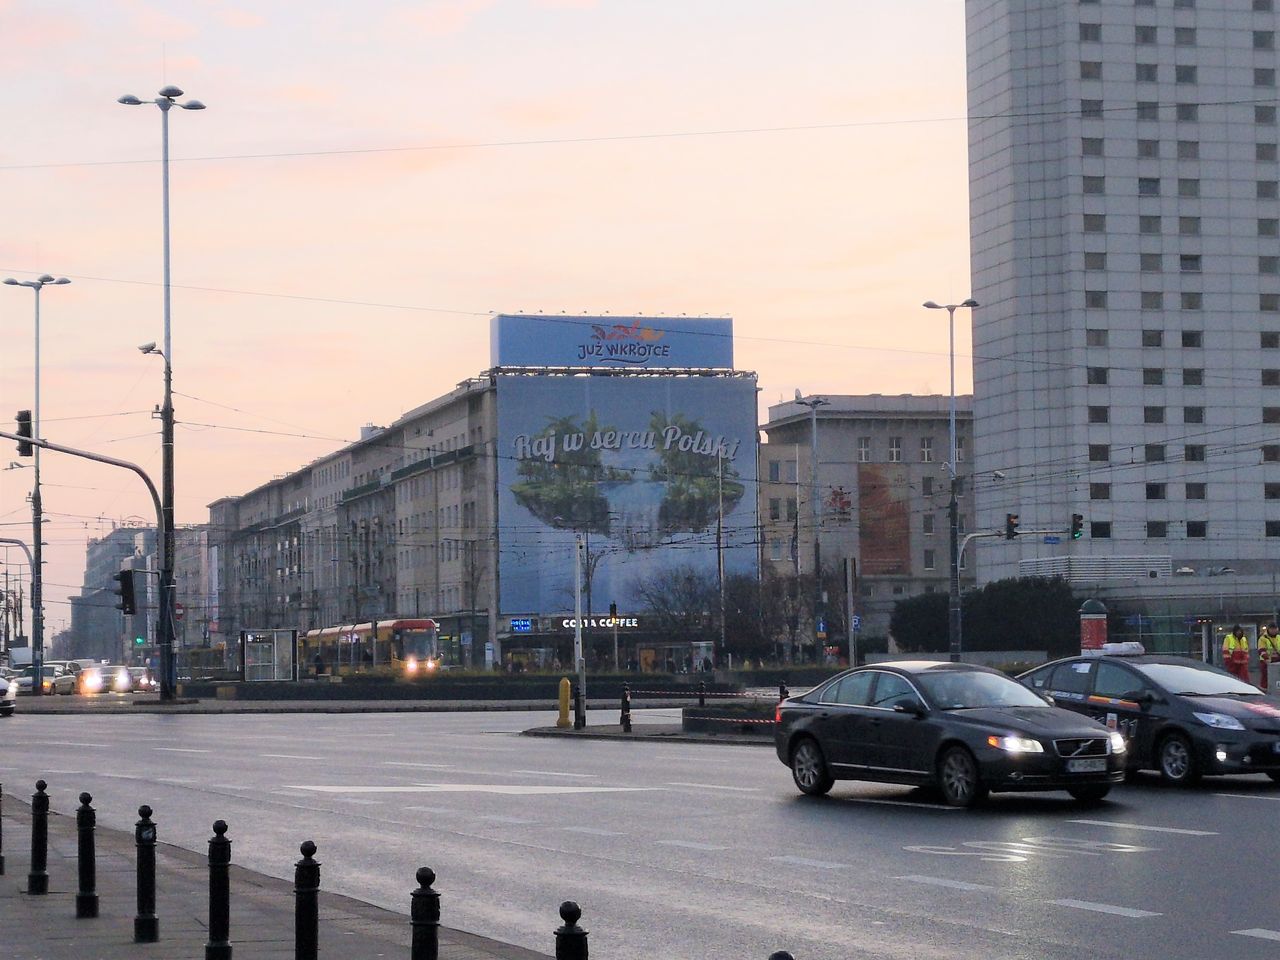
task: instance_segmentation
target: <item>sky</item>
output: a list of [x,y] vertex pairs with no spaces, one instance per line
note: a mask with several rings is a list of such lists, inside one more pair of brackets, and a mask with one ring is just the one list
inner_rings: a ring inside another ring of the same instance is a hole
[[[41,433],[48,440],[140,463],[159,483],[163,360],[135,348],[163,338],[160,110],[115,103],[122,93],[149,100],[173,83],[208,109],[171,112],[172,357],[176,416],[176,517],[179,524],[208,522],[208,503],[245,492],[358,438],[361,424],[386,424],[489,366],[489,315],[501,312],[733,316],[737,367],[758,372],[762,412],[801,389],[805,394],[948,393],[947,314],[921,308],[924,299],[956,303],[969,295],[963,0],[453,0],[154,4],[129,0],[0,0],[0,277],[68,276],[73,282],[41,294]],[[132,473],[49,453],[42,455],[47,636],[66,626],[84,575],[86,541],[122,524],[155,522],[148,495]],[[34,404],[33,293],[4,285],[0,290],[0,423]],[[0,469],[0,536],[30,540],[30,469]],[[968,318],[957,313],[956,390],[971,390]],[[16,550],[5,551],[11,572],[27,575]],[[6,440],[0,468],[18,459]]]

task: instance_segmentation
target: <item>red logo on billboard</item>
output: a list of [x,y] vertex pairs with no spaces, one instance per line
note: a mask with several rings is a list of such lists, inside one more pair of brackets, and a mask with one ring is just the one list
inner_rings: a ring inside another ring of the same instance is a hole
[[605,341],[630,340],[642,342],[654,342],[663,338],[666,332],[647,327],[642,327],[638,319],[629,325],[615,324],[608,328],[592,323],[593,333],[591,339]]

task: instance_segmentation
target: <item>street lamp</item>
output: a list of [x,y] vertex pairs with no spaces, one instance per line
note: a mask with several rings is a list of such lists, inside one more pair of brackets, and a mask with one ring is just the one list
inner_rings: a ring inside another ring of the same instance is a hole
[[163,351],[155,351],[153,343],[146,352],[160,352],[164,360],[164,397],[161,411],[162,433],[162,518],[159,596],[160,607],[159,628],[159,643],[161,659],[161,701],[172,701],[175,697],[175,674],[173,659],[174,631],[174,560],[175,538],[174,503],[174,414],[172,397],[170,227],[168,118],[170,109],[175,105],[185,110],[202,110],[206,107],[200,100],[176,101],[185,94],[180,88],[170,85],[160,90],[156,99],[145,101],[131,95],[120,96],[116,102],[130,106],[153,103],[160,109],[162,118],[162,225],[163,247]]
[[950,482],[949,513],[950,568],[948,602],[948,621],[949,657],[952,662],[960,661],[962,638],[961,603],[959,580],[959,521],[957,497],[957,467],[954,313],[960,307],[972,309],[980,305],[976,300],[970,298],[958,304],[940,305],[933,301],[926,301],[923,306],[929,309],[944,309],[948,311],[949,323],[950,393],[949,421],[950,447],[948,466]]
[[[33,530],[32,577],[31,605],[32,609],[32,656],[33,672],[32,695],[43,695],[43,619],[42,574],[42,507],[40,483],[40,446],[35,446],[33,452],[32,524]],[[47,273],[33,280],[22,281],[6,277],[3,284],[30,288],[34,294],[34,402],[31,428],[33,438],[42,439],[40,429],[40,292],[45,285],[67,285],[71,281],[65,277],[55,278]]]
[[820,520],[820,510],[818,476],[817,408],[830,403],[827,399],[815,396],[805,400],[797,387],[795,398],[796,403],[809,408],[811,425],[810,500],[810,509],[814,535],[814,572],[815,580],[814,619],[814,662],[818,662],[819,633],[821,624],[823,597],[821,573]]

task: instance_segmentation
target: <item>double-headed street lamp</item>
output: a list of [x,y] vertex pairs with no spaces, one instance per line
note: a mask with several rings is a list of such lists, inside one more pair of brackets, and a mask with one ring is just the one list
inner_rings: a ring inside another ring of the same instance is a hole
[[[32,656],[33,672],[32,695],[43,694],[43,619],[42,574],[42,507],[40,483],[40,446],[33,449],[33,486],[31,495],[33,536],[31,605],[32,609]],[[45,273],[34,280],[22,281],[7,277],[3,282],[7,285],[27,287],[34,291],[34,401],[31,426],[33,437],[40,439],[40,292],[45,285],[66,285],[71,281],[65,277],[57,278]]]
[[926,301],[923,306],[930,309],[944,309],[948,311],[949,319],[950,394],[949,421],[950,447],[948,466],[950,482],[949,513],[950,568],[948,602],[948,632],[950,661],[960,661],[962,638],[961,603],[959,579],[959,521],[957,495],[957,461],[954,313],[960,307],[972,309],[980,305],[971,297],[958,304],[940,305],[933,301]]
[[820,662],[818,653],[820,642],[819,634],[822,630],[822,618],[825,614],[821,574],[820,515],[818,472],[818,453],[817,410],[820,406],[829,405],[830,401],[821,397],[811,397],[805,400],[797,387],[795,403],[809,408],[811,425],[810,500],[810,511],[814,534],[814,568],[815,584],[814,607],[814,652],[815,662]]
[[172,396],[170,227],[168,118],[170,109],[175,106],[185,110],[203,110],[206,106],[198,100],[176,101],[185,94],[180,88],[170,85],[161,89],[154,100],[144,101],[132,95],[120,96],[117,102],[129,106],[153,103],[160,109],[162,119],[163,324],[163,350],[143,352],[160,352],[164,360],[164,397],[161,411],[162,433],[162,518],[159,597],[160,604],[159,639],[161,662],[161,700],[170,701],[175,698],[175,665],[173,659],[174,635],[174,563],[175,541],[174,496],[174,414]]

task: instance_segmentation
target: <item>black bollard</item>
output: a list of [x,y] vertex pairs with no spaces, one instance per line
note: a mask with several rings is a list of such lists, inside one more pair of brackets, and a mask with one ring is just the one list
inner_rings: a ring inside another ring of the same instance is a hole
[[3,876],[5,872],[5,865],[3,851],[3,817],[2,813],[3,797],[3,785],[0,783],[0,876]]
[[229,868],[231,856],[231,841],[224,836],[228,828],[226,822],[218,819],[213,825],[214,837],[209,840],[208,862],[209,866],[209,939],[205,946],[205,960],[231,960],[233,949],[229,941],[229,911],[230,907]]
[[778,951],[770,955],[769,960],[794,960],[793,956],[788,951]]
[[421,867],[415,872],[419,886],[411,895],[411,925],[412,929],[411,960],[438,960],[439,951],[438,938],[440,923],[440,894],[430,888],[437,876],[430,867]]
[[96,822],[96,813],[91,806],[92,797],[88,792],[82,792],[79,796],[80,804],[76,816],[78,844],[78,878],[79,886],[75,901],[77,918],[96,918],[99,913],[99,904],[96,889],[96,858],[94,833]]
[[575,714],[573,728],[577,730],[585,728],[586,724],[585,707],[581,685],[574,683],[574,708]]
[[300,848],[303,858],[295,863],[295,960],[318,960],[318,898],[320,883],[320,863],[313,858],[317,848],[314,842],[309,840],[302,843]]
[[151,820],[152,810],[147,804],[138,808],[139,819],[135,826],[135,842],[137,853],[137,913],[134,920],[134,942],[149,943],[158,941],[158,920],[156,916],[156,850],[157,834],[155,825]]
[[699,681],[698,688],[698,703],[699,707],[705,707],[706,693],[706,681]]
[[577,924],[582,912],[578,904],[573,901],[565,901],[560,905],[559,912],[564,924],[555,931],[555,960],[588,960],[588,932]]
[[790,695],[788,688],[784,680],[779,682],[779,699],[780,701],[788,699]]
[[45,895],[48,891],[47,856],[49,796],[46,794],[47,784],[43,779],[36,782],[36,792],[32,797],[32,821],[31,860],[27,891],[31,895]]
[[632,732],[631,708],[631,697],[628,683],[624,684],[622,693],[620,719],[621,728],[623,732]]

